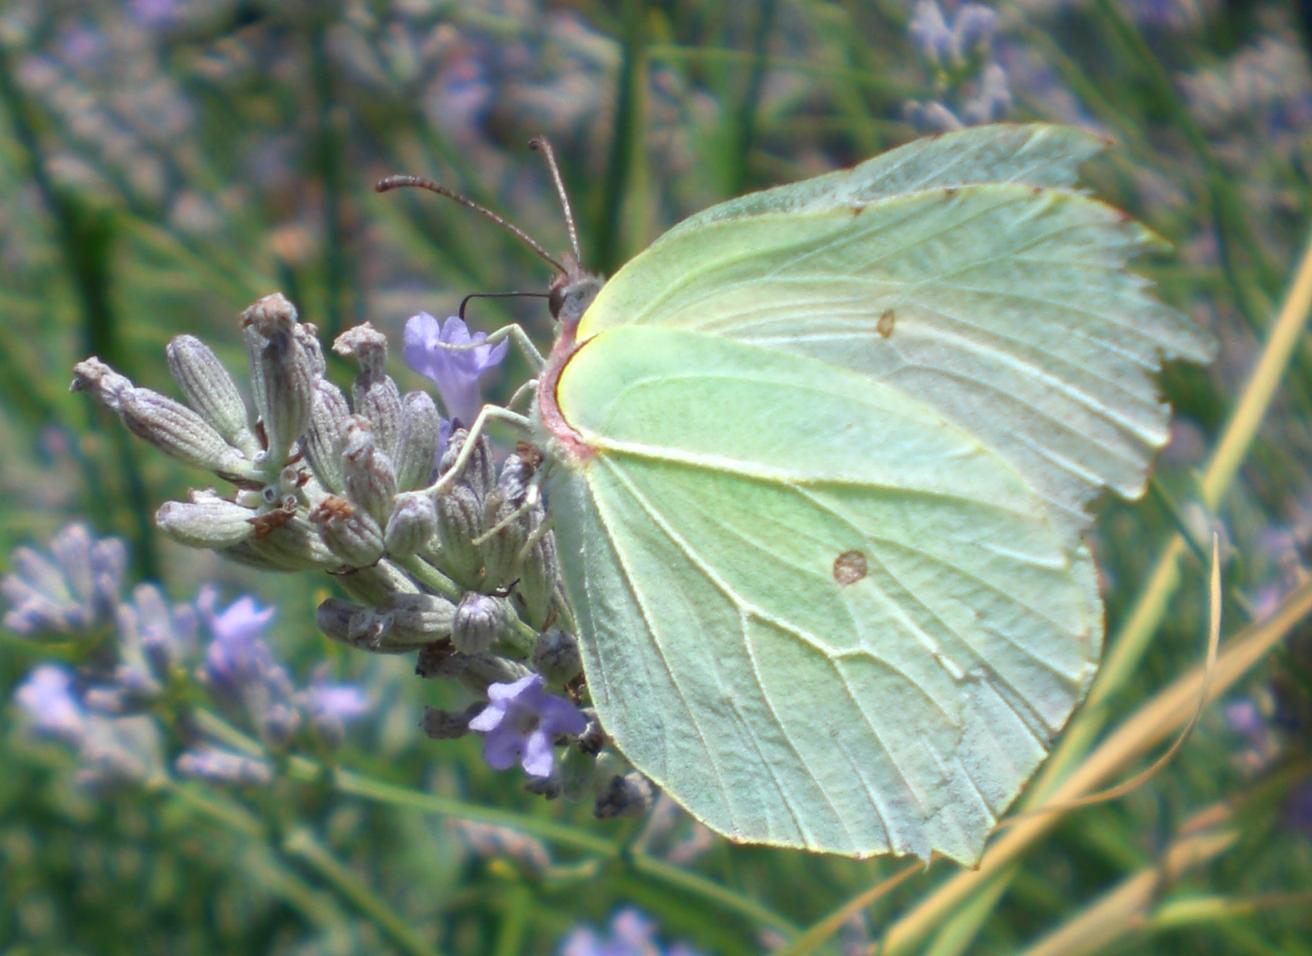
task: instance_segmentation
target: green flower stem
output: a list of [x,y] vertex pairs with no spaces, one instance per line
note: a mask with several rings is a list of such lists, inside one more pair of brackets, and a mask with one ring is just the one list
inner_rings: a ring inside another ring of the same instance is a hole
[[[395,807],[490,824],[531,834],[554,844],[627,866],[636,874],[701,899],[707,900],[757,926],[769,927],[791,937],[799,928],[770,908],[711,880],[640,852],[629,851],[614,842],[569,825],[424,792],[327,765],[302,756],[292,756],[285,766],[292,779],[328,786],[336,792]],[[196,719],[198,727],[226,744],[245,753],[260,754],[259,744],[210,711],[197,711]]]
[[297,827],[289,833],[283,843],[284,851],[305,865],[374,922],[401,950],[414,956],[438,956],[440,950],[413,929],[405,917],[390,906],[348,867],[334,856],[307,828]]
[[[458,604],[463,596],[463,590],[453,581],[432,565],[416,554],[398,562],[402,568],[413,576],[433,593]],[[508,645],[525,657],[530,653],[539,636],[538,632],[516,615],[511,623],[512,633],[507,640]]]
[[[790,935],[797,932],[797,927],[766,906],[699,875],[639,852],[630,852],[612,841],[555,821],[523,815],[414,790],[339,769],[331,778],[331,785],[339,792],[394,806],[501,826],[534,835],[554,844],[592,854],[610,861],[627,863],[635,873],[702,899],[710,900],[725,910],[736,914],[758,926],[769,927]],[[300,757],[292,759],[292,775],[302,779],[318,779],[323,767]]]
[[463,596],[463,591],[456,583],[427,561],[415,554],[397,562],[403,569],[412,575],[432,593],[455,603],[459,602]]
[[261,880],[271,890],[302,914],[307,924],[322,927],[342,923],[339,903],[334,897],[312,886],[280,861],[274,848],[267,844],[268,829],[260,819],[243,806],[229,801],[215,799],[208,791],[168,778],[162,778],[153,784],[159,793],[170,797],[206,818],[260,844],[267,852],[258,871]]

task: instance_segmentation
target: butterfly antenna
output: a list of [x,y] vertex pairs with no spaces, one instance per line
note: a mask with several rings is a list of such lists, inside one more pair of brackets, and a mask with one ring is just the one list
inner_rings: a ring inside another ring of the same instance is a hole
[[530,148],[543,154],[560,200],[565,218],[571,247],[576,263],[580,263],[582,258],[579,244],[576,224],[551,143],[543,136],[535,136],[529,143]]
[[467,304],[474,299],[487,298],[491,299],[521,297],[527,297],[548,298],[548,294],[539,292],[507,291],[509,292],[483,293],[472,293],[465,296],[461,301],[457,314],[463,321]]
[[[375,186],[375,192],[383,193],[399,188],[418,188],[427,190],[452,200],[479,213],[510,232],[527,244],[541,258],[563,274],[567,271],[563,265],[549,254],[540,244],[520,228],[493,211],[454,191],[428,178],[411,175],[393,175],[380,180]],[[571,221],[571,235],[574,227]]]

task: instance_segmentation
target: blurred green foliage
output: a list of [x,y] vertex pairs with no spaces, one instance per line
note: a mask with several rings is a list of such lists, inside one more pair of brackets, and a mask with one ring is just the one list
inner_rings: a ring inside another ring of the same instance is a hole
[[[372,182],[393,171],[427,174],[506,214],[553,250],[566,248],[563,221],[544,168],[525,143],[544,132],[556,146],[590,266],[609,272],[679,218],[725,196],[848,164],[915,136],[909,107],[971,94],[971,64],[954,73],[926,62],[907,31],[913,8],[898,2],[460,2],[113,0],[73,4],[12,0],[0,14],[0,397],[0,554],[79,517],[129,542],[138,580],[160,580],[179,598],[206,580],[279,604],[278,649],[303,673],[324,659],[380,701],[376,722],[349,737],[335,770],[301,762],[261,792],[228,792],[181,784],[106,798],[79,791],[62,748],[34,742],[8,719],[0,781],[0,950],[6,953],[353,952],[552,953],[576,926],[602,927],[625,904],[647,912],[666,941],[683,940],[703,953],[751,953],[780,944],[905,866],[730,846],[667,808],[655,825],[607,822],[521,793],[517,775],[490,772],[472,741],[430,742],[416,730],[422,703],[455,705],[409,674],[409,662],[344,654],[313,632],[320,579],[249,574],[157,538],[150,519],[158,502],[182,496],[195,477],[139,444],[66,386],[75,360],[93,352],[144,384],[167,391],[163,344],[181,331],[200,335],[236,367],[243,361],[235,316],[256,297],[281,288],[327,338],[366,318],[397,343],[404,319],[422,309],[447,315],[467,292],[544,289],[546,268],[505,232],[431,196],[373,193]],[[1180,583],[1116,692],[1103,701],[1087,745],[1200,660],[1206,613],[1206,539],[1213,519],[1222,529],[1226,636],[1277,613],[1302,592],[1312,533],[1312,348],[1299,333],[1262,426],[1214,516],[1201,503],[1197,481],[1268,339],[1312,222],[1312,33],[1293,5],[1202,0],[1018,0],[1001,4],[988,58],[1006,73],[1009,118],[1069,121],[1107,133],[1117,145],[1087,170],[1090,187],[1159,231],[1175,249],[1143,265],[1167,299],[1216,331],[1223,349],[1212,369],[1171,368],[1162,380],[1178,420],[1147,500],[1108,503],[1096,539],[1113,637],[1139,608],[1168,540],[1186,536]],[[1156,874],[1146,898],[1101,920],[1108,952],[1289,953],[1311,951],[1312,811],[1308,807],[1312,634],[1296,615],[1269,659],[1204,718],[1169,768],[1122,800],[1073,812],[926,927],[906,921],[955,875],[944,862],[910,878],[838,928],[826,952],[875,952],[886,929],[901,926],[900,951],[1012,953],[1090,915],[1103,895],[1132,877]],[[1233,839],[1176,874],[1164,862],[1187,821],[1221,807],[1232,814]],[[519,320],[545,348],[552,334],[546,311],[533,299],[476,301],[468,317],[480,329]],[[5,699],[39,657],[37,648],[0,634],[0,689]],[[512,849],[469,826],[476,821],[521,831],[530,842]],[[1257,724],[1227,721],[1227,704],[1248,706]],[[529,372],[509,362],[500,380],[512,386]]]

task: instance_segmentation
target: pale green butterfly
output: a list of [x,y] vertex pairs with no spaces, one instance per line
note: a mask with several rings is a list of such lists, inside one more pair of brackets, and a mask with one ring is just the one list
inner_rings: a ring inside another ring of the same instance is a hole
[[1086,691],[1099,661],[1104,618],[1093,560],[1083,539],[1093,500],[1107,487],[1130,499],[1142,493],[1153,454],[1167,441],[1168,412],[1152,379],[1163,357],[1208,361],[1213,340],[1186,317],[1156,301],[1124,264],[1153,239],[1126,215],[1074,189],[1077,167],[1103,144],[1075,129],[1034,125],[978,127],[914,142],[854,168],[724,202],[678,224],[606,282],[569,267],[551,290],[560,336],[538,384],[535,423],[566,588],[577,618],[587,684],[601,722],[623,755],[701,821],[733,840],[847,854],[941,854],[970,865]]

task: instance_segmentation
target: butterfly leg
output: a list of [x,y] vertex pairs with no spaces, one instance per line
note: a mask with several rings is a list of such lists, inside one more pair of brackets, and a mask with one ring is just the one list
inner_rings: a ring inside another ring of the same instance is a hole
[[467,351],[493,345],[507,339],[514,343],[524,357],[534,369],[541,370],[545,365],[545,359],[521,326],[513,323],[497,329],[487,335],[486,338],[459,344],[442,342],[436,343],[437,347],[451,351]]
[[504,422],[526,433],[532,428],[529,418],[504,407],[493,405],[484,405],[468,430],[466,439],[450,468],[425,490],[429,495],[440,496],[446,494],[460,479],[478,444],[478,440],[486,429],[489,422],[494,420]]
[[[476,546],[480,546],[484,544],[499,532],[532,510],[539,502],[541,497],[537,484],[536,475],[526,487],[523,501],[512,511],[484,532],[473,539],[472,543]],[[530,535],[521,551],[531,548],[540,538],[535,529]]]

